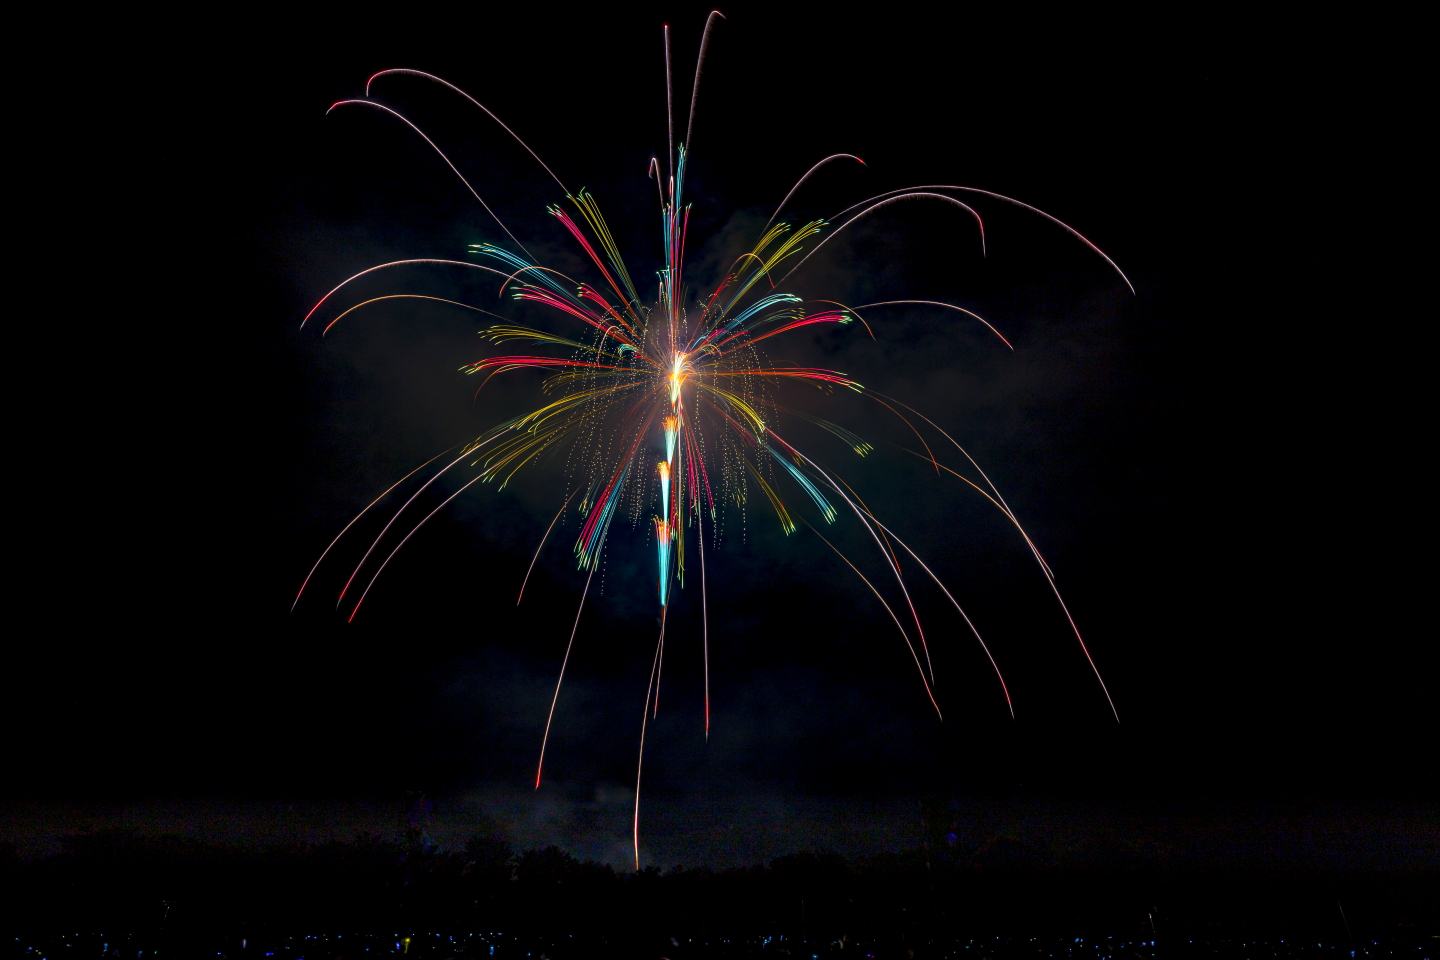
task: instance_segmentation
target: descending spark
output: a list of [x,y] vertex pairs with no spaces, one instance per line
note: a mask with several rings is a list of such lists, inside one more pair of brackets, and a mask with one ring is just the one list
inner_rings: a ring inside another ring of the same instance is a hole
[[704,544],[703,512],[697,514],[697,546],[700,554],[702,614],[702,646],[704,697],[704,732],[707,743],[710,729],[710,694],[709,671],[708,618],[708,598],[706,584]]
[[1118,265],[1096,245],[1074,228],[1045,211],[1008,196],[979,188],[955,185],[935,185],[931,184],[899,189],[880,194],[855,204],[838,214],[834,219],[838,219],[851,210],[880,199],[908,191],[925,190],[950,190],[986,196],[1021,208],[1038,215],[1044,219],[1061,227],[1108,263],[1126,284],[1132,294],[1136,293],[1134,286]]
[[446,154],[416,125],[396,110],[371,100],[342,100],[336,102],[327,110],[327,114],[340,106],[353,105],[369,106],[383,111],[395,117],[405,124],[429,144],[465,186],[482,207],[520,249],[526,249],[463,175]]
[[328,333],[341,319],[364,306],[384,300],[397,299],[422,299],[450,304],[500,319],[507,319],[502,316],[462,302],[433,296],[413,294],[392,294],[369,299],[351,307],[331,320],[322,330],[322,335]]
[[453,445],[449,450],[444,451],[419,466],[394,483],[355,516],[326,547],[307,574],[292,604],[291,611],[293,612],[315,572],[328,554],[350,529],[377,504],[413,475],[454,449]]
[[808,169],[785,196],[765,225],[765,230],[769,228],[801,186],[817,171],[826,164],[836,159],[853,159],[863,166],[864,162],[860,157],[846,153],[839,153],[824,158]]
[[381,70],[370,77],[366,84],[365,93],[367,99],[371,94],[371,87],[378,78],[389,75],[398,74],[418,76],[438,83],[461,95],[485,113],[516,140],[555,181],[563,193],[568,195],[569,191],[561,181],[528,144],[486,107],[467,92],[443,79],[422,71],[403,68]]
[[954,445],[980,474],[993,493],[993,497],[962,475],[946,466],[942,468],[968,483],[996,504],[1018,530],[1040,566],[1055,597],[1065,615],[1074,635],[1106,698],[1115,720],[1119,722],[1118,710],[1094,659],[1055,582],[1053,572],[1030,537],[1025,531],[990,479],[964,448],[947,433],[921,414],[917,413]]
[[384,560],[371,578],[351,612],[346,621],[351,623],[380,575],[389,563],[398,554],[400,550],[420,528],[447,505],[472,485],[484,478],[483,473],[466,483],[448,497],[428,514],[407,533]]
[[876,587],[847,557],[817,530],[811,527],[812,531],[839,556],[873,593],[890,616],[905,640],[917,667],[920,671],[926,694],[939,717],[940,709],[929,683],[925,682],[925,671],[901,621]]
[[519,606],[523,598],[525,587],[537,561],[540,553],[559,519],[577,491],[572,490],[568,495],[555,515],[542,538],[524,578],[515,604]]
[[932,305],[954,310],[965,314],[977,320],[993,333],[1008,347],[1013,350],[1013,345],[992,325],[982,317],[970,310],[951,304],[928,300],[897,300],[895,301],[885,301],[863,305],[853,308],[854,310],[867,309],[873,307],[906,304]]
[[777,282],[782,283],[805,263],[827,243],[845,229],[863,217],[875,211],[906,199],[931,199],[943,201],[964,210],[972,215],[979,229],[982,253],[985,254],[985,240],[983,222],[975,210],[962,202],[942,194],[918,191],[900,194],[873,204],[843,223],[833,232],[813,248]]
[[664,644],[665,621],[667,608],[662,607],[660,633],[654,657],[642,713],[642,722],[638,757],[632,828],[632,840],[636,870],[639,870],[638,836],[639,825],[640,791],[642,779],[644,747],[650,714],[650,695],[653,688],[658,685],[659,673]]
[[471,455],[471,450],[468,446],[461,455],[428,480],[402,505],[385,525],[348,578],[337,599],[337,609],[365,563],[394,524],[410,505],[432,484],[462,460]]
[[570,637],[567,643],[551,705],[548,713],[539,756],[535,785],[536,790],[540,788],[545,753],[552,722],[569,657],[572,651],[578,626],[594,573],[593,568],[587,576]]
[[305,324],[334,294],[361,277],[385,268],[414,264],[439,264],[465,267],[503,276],[503,272],[481,265],[460,261],[432,258],[413,258],[380,264],[361,271],[347,278],[330,291],[315,304],[302,320],[300,326],[302,330]]
[[923,560],[902,540],[891,530],[882,523],[867,510],[867,514],[874,523],[892,539],[900,545],[925,572],[950,601],[967,625],[981,647],[995,672],[1013,719],[1015,716],[1013,703],[1002,672],[991,651],[971,619],[947,587]]

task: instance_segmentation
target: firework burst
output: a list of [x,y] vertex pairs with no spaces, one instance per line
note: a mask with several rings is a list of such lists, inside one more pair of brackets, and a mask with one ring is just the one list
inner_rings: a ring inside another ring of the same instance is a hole
[[[295,598],[298,603],[316,570],[357,521],[411,481],[419,484],[397,507],[347,579],[338,601],[352,621],[389,563],[423,524],[476,482],[504,486],[540,460],[562,456],[573,483],[535,553],[536,558],[573,503],[582,519],[572,550],[585,582],[542,738],[535,785],[539,787],[550,728],[584,604],[617,515],[653,528],[655,585],[661,621],[642,716],[633,831],[637,869],[640,783],[646,726],[656,712],[665,651],[665,622],[675,591],[698,574],[702,606],[706,737],[710,726],[708,602],[705,568],[707,528],[713,544],[718,514],[728,503],[743,508],[758,491],[788,535],[803,525],[815,531],[884,607],[911,654],[925,695],[939,716],[928,642],[899,558],[904,555],[950,600],[989,659],[1011,714],[1010,693],[989,648],[952,593],[912,549],[874,514],[840,477],[784,438],[786,420],[799,418],[832,433],[862,458],[873,451],[868,442],[841,426],[781,405],[774,387],[786,381],[854,392],[883,405],[916,435],[934,468],[957,476],[994,505],[1021,535],[1064,609],[1050,568],[989,477],[953,438],[921,412],[865,388],[842,371],[777,365],[767,359],[765,341],[817,325],[867,325],[861,312],[900,304],[925,305],[964,313],[1010,347],[991,323],[959,305],[923,300],[898,300],[859,305],[805,300],[785,290],[784,281],[835,237],[872,212],[902,201],[924,201],[954,207],[973,220],[983,252],[984,221],[965,199],[980,196],[1025,208],[1058,225],[1098,254],[1129,284],[1112,260],[1072,228],[1042,211],[990,191],[955,185],[927,185],[881,193],[826,219],[793,224],[780,217],[797,190],[826,163],[860,160],[846,153],[825,157],[799,179],[755,240],[712,291],[692,297],[684,272],[689,207],[684,190],[701,68],[717,14],[711,14],[703,35],[684,140],[674,139],[673,108],[669,110],[670,154],[652,160],[647,174],[657,182],[664,267],[642,295],[593,196],[585,190],[571,193],[525,142],[471,95],[437,77],[414,70],[385,70],[369,79],[365,99],[339,101],[331,109],[359,106],[384,112],[410,129],[439,155],[511,241],[471,245],[469,260],[414,259],[381,264],[344,280],[316,303],[301,326],[332,308],[342,290],[362,275],[406,264],[449,264],[496,276],[501,297],[536,304],[551,312],[556,322],[549,330],[502,321],[481,331],[501,351],[461,368],[481,382],[515,370],[542,369],[544,403],[417,467],[365,508],[322,553]],[[590,277],[571,277],[537,261],[432,139],[400,113],[370,96],[377,81],[403,76],[439,83],[483,111],[521,144],[559,187],[565,201],[547,211],[587,258]],[[891,587],[873,582],[820,531],[847,516],[857,522],[879,550]],[[416,507],[423,493],[462,465],[475,469],[473,476],[423,516]],[[356,303],[328,320],[326,331],[352,312],[383,299],[443,299],[402,292]],[[944,465],[924,437],[927,431],[962,459],[964,471]],[[1103,691],[1104,683],[1067,608],[1064,613]],[[800,517],[796,503],[813,505],[819,527]],[[442,300],[503,320],[503,315],[452,300]],[[665,34],[667,90],[671,89],[668,27]]]

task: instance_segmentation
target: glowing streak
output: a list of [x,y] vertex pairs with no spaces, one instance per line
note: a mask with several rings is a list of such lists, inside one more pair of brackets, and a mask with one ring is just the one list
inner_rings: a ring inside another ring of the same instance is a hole
[[373,298],[362,302],[351,307],[336,317],[323,328],[322,335],[327,334],[331,328],[347,315],[362,307],[379,301],[393,299],[420,299],[440,302],[458,306],[504,320],[503,316],[461,302],[433,296],[409,294],[387,295]]
[[849,318],[846,314],[830,313],[809,316],[758,336],[748,336],[746,331],[741,331],[724,340],[714,344],[713,349],[722,353],[730,352],[721,350],[725,345],[742,337],[746,339],[736,346],[749,346],[773,336],[785,333],[797,328],[818,323],[837,323],[844,324],[849,322]]
[[627,373],[631,372],[633,368],[585,362],[559,358],[532,356],[503,356],[477,361],[460,368],[463,372],[472,373],[487,369],[497,368],[500,372],[517,369],[555,367],[622,371]]
[[677,404],[680,396],[681,385],[684,379],[684,372],[686,355],[680,352],[674,358],[670,375],[670,401],[673,408]]
[[436,82],[460,94],[484,112],[524,147],[565,193],[569,192],[554,173],[522,139],[492,112],[467,92],[443,79],[421,71],[403,68],[381,70],[369,78],[366,85],[366,97],[370,97],[370,88],[376,79],[389,74],[403,74],[419,76]]
[[[930,672],[930,680],[925,681],[925,667],[921,669],[922,680],[926,683],[927,693],[934,680],[933,665],[921,622],[898,564],[893,554],[867,518],[868,510],[863,512],[828,474],[811,459],[800,453],[772,433],[774,438],[807,464],[824,478],[835,492],[846,502],[877,543],[896,577],[898,585],[907,602],[922,648],[926,655],[926,664]],[[917,655],[917,667],[919,662]]]
[[578,306],[579,302],[569,290],[559,284],[550,274],[563,278],[578,286],[579,282],[558,270],[528,262],[523,258],[495,245],[487,244],[471,244],[468,248],[478,255],[491,257],[517,269],[508,275],[497,291],[497,296],[503,295],[505,288],[521,274],[533,271],[537,273],[537,279],[557,294],[570,300]]
[[680,426],[679,417],[666,417],[662,422],[665,436],[667,462],[673,463],[675,454]]
[[[998,489],[985,472],[968,452],[948,433],[923,414],[894,398],[886,397],[927,422],[956,447],[981,476],[994,495],[992,502],[998,501],[998,505],[1014,524],[1024,539],[1044,571],[1046,576],[1053,581],[1053,573],[1036,546],[1020,524]],[[953,471],[949,471],[969,483],[968,479]]]
[[413,475],[450,451],[446,450],[417,467],[392,485],[376,498],[353,518],[346,525],[325,549],[307,574],[292,604],[291,612],[293,612],[314,573],[334,546],[343,538],[346,532],[372,508]]
[[775,490],[754,467],[747,462],[746,465],[755,481],[766,495],[776,512],[784,532],[787,536],[794,533],[797,529],[783,502]]
[[770,307],[783,303],[799,303],[803,302],[799,297],[792,294],[781,293],[766,296],[726,323],[723,328],[718,328],[699,342],[703,344],[723,330],[733,330],[760,312]]
[[1076,238],[1110,265],[1126,284],[1133,296],[1136,292],[1134,286],[1118,265],[1096,245],[1072,227],[1045,211],[1010,197],[979,188],[954,185],[922,185],[914,187],[903,188],[878,195],[848,208],[836,217],[874,200],[908,190],[928,190],[945,189],[982,195],[1008,203],[1034,213],[1059,226]]
[[689,117],[687,124],[685,142],[688,149],[692,141],[693,127],[701,73],[710,37],[711,30],[715,18],[726,19],[718,10],[712,10],[708,16],[703,32],[697,60]]
[[994,492],[1004,511],[1020,532],[1044,572],[1048,582],[1059,603],[1084,654],[1106,697],[1116,722],[1120,722],[1117,709],[1095,661],[1054,581],[1053,574],[1030,537],[1024,530],[989,478],[963,447],[941,428],[922,414],[912,410],[944,436],[967,458]]
[[852,224],[868,214],[897,202],[908,199],[937,199],[953,205],[970,213],[975,219],[979,228],[982,245],[982,255],[986,254],[983,222],[975,210],[962,202],[942,194],[923,192],[913,192],[899,195],[872,205],[849,219],[813,248],[777,282],[782,283],[831,240]]
[[618,247],[600,210],[598,204],[588,192],[582,189],[578,196],[569,198],[576,206],[599,241],[610,262],[622,280],[630,299],[626,302],[627,309],[633,309],[638,303],[639,298]]
[[361,277],[373,272],[395,266],[424,263],[433,264],[455,265],[487,272],[503,277],[505,274],[492,268],[466,262],[431,258],[416,258],[389,262],[365,269],[343,281],[330,291],[315,304],[302,320],[301,330],[314,313],[333,295],[348,284]]
[[[990,502],[1007,517],[1026,540],[1028,548],[1035,554],[1036,549],[1009,510],[989,492],[962,474],[946,465],[937,461],[930,457],[897,445],[898,449],[935,465],[941,470],[951,474],[965,483]],[[1037,554],[1036,558],[1048,578],[1054,576],[1044,559]]]
[[861,323],[865,328],[868,335],[875,341],[876,337],[866,321],[858,313],[854,313],[854,309],[845,304],[840,303],[836,301],[818,299],[812,302],[829,303],[851,312]]
[[717,376],[732,377],[758,376],[816,380],[844,386],[857,392],[863,392],[864,388],[858,383],[849,379],[843,374],[829,370],[806,368],[776,368],[768,369],[750,369],[732,370],[716,374]]
[[708,603],[706,585],[703,520],[703,512],[697,511],[697,543],[700,555],[702,610],[702,644],[704,679],[704,704],[705,738],[707,743],[710,725],[710,706],[708,660]]
[[396,512],[386,524],[354,570],[348,579],[337,600],[337,610],[354,580],[368,559],[390,528],[404,511],[433,483],[461,461],[472,455],[476,448],[467,446],[462,454],[440,471],[417,490]]
[[[576,492],[578,492],[578,488],[568,494],[542,538],[524,578],[517,599],[517,606],[519,606],[522,600],[525,587],[541,552],[551,532]],[[543,743],[542,745],[542,761],[543,759]],[[562,666],[562,675],[563,673],[563,664]]]
[[885,407],[908,427],[926,451],[938,476],[940,472],[940,466],[923,435],[907,418],[888,403],[884,397],[876,392],[872,391],[864,395]]
[[995,672],[1013,719],[1015,718],[1014,706],[1002,673],[993,655],[974,624],[950,591],[938,577],[910,547],[874,516],[867,508],[867,513],[872,521],[891,538],[901,546],[930,577],[946,596],[965,621],[980,645]]
[[642,726],[637,764],[637,772],[632,831],[632,839],[636,869],[639,870],[638,840],[638,817],[639,813],[641,777],[643,769],[643,757],[647,724],[650,713],[650,696],[656,677],[663,648],[666,616],[669,607],[662,607],[660,632],[645,699],[642,711]]
[[485,477],[482,473],[466,483],[448,497],[421,520],[395,547],[381,564],[374,574],[348,617],[346,622],[353,622],[356,614],[381,574],[388,564],[398,553],[408,540],[430,519],[468,488]]
[[443,151],[420,128],[397,111],[378,102],[367,100],[342,100],[336,102],[327,110],[327,114],[342,105],[365,105],[379,109],[399,119],[429,144],[487,212],[518,247],[529,255],[529,251],[519,241],[488,205]]
[[562,662],[555,691],[547,718],[537,769],[535,785],[536,790],[540,788],[544,758],[558,698],[569,657],[572,650],[574,641],[594,570],[592,569],[587,577],[579,606]]
[[660,639],[660,647],[659,658],[655,668],[655,683],[652,715],[652,719],[658,716],[658,705],[660,697],[661,683],[663,671],[663,663],[665,648],[663,629]]
[[834,523],[836,518],[836,511],[811,480],[807,477],[792,463],[788,459],[772,448],[770,451],[774,459],[783,466],[810,496],[822,513],[827,523]]
[[[803,241],[811,236],[817,235],[825,225],[825,221],[817,220],[806,224],[784,241],[774,254],[742,284],[722,313],[728,313],[760,278],[770,276],[774,268],[782,261],[798,252]],[[763,237],[754,252],[758,254],[771,240],[788,229],[788,225],[778,224],[772,228],[772,236]],[[772,289],[775,283],[770,280]]]
[[620,299],[627,299],[625,293],[602,262],[600,256],[572,218],[557,206],[551,206],[548,211],[560,221],[572,235],[582,246]]
[[857,310],[889,305],[910,304],[932,305],[954,310],[965,314],[977,320],[998,337],[1008,347],[1013,350],[1013,346],[994,326],[974,312],[962,307],[941,302],[926,300],[896,300],[867,304],[853,309]]
[[807,522],[807,526],[848,565],[873,593],[891,617],[905,641],[919,672],[927,696],[942,721],[943,717],[930,686],[925,677],[925,670],[916,653],[914,646],[895,612],[868,578],[842,553],[821,534]]
[[817,171],[826,164],[834,160],[847,158],[852,159],[864,166],[864,161],[857,156],[841,153],[826,157],[810,168],[796,183],[786,195],[765,226],[765,230],[769,228],[789,201],[802,185]]
[[675,178],[674,153],[675,143],[673,117],[673,89],[670,47],[669,27],[667,23],[663,27],[666,91],[667,133],[667,142],[669,169],[669,177],[671,186],[672,202],[673,198]]
[[[659,596],[661,607],[666,606],[668,602],[667,591],[670,575],[671,540],[673,531],[668,521],[660,518],[655,518],[655,525],[657,544],[659,579]],[[662,481],[667,488],[668,494],[668,478]]]

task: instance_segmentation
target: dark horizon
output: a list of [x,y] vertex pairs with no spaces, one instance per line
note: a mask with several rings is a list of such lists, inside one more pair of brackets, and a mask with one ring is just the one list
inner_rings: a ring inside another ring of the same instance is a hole
[[[1039,217],[990,205],[983,258],[971,223],[921,206],[869,221],[797,282],[808,297],[945,299],[977,309],[1016,346],[920,309],[868,314],[876,342],[849,330],[797,340],[792,353],[915,404],[965,440],[1043,549],[1120,711],[1117,723],[1024,544],[983,504],[927,474],[877,408],[838,396],[825,409],[879,448],[847,473],[956,588],[1007,671],[1014,721],[981,654],[935,597],[925,597],[945,722],[938,724],[886,614],[806,528],[787,539],[759,501],[710,557],[711,741],[701,730],[698,602],[689,586],[675,605],[663,703],[647,751],[641,834],[656,863],[749,863],[824,845],[831,810],[847,851],[911,849],[922,832],[904,819],[923,800],[953,803],[991,831],[1158,840],[1174,821],[1213,829],[1215,855],[1410,865],[1435,855],[1440,826],[1433,667],[1413,520],[1421,496],[1411,329],[1420,255],[1402,211],[1368,193],[1333,201],[1334,183],[1371,170],[1356,141],[1384,142],[1387,172],[1412,185],[1414,145],[1385,125],[1346,66],[1289,43],[1278,26],[1236,36],[1215,25],[1193,52],[1166,33],[1139,47],[1101,23],[1054,23],[1030,44],[953,19],[815,17],[742,6],[727,10],[711,44],[697,108],[690,249],[699,276],[765,218],[803,170],[830,152],[856,153],[866,166],[831,166],[795,200],[794,216],[822,216],[894,186],[962,182],[1021,198],[1075,226],[1126,270],[1134,297],[1100,259]],[[41,286],[89,307],[29,334],[52,381],[27,429],[57,463],[20,507],[23,570],[6,617],[12,648],[0,838],[37,855],[69,826],[265,840],[297,829],[277,809],[392,811],[422,793],[463,823],[507,816],[516,835],[604,860],[628,827],[636,744],[655,610],[645,533],[616,523],[601,591],[586,608],[537,794],[528,785],[580,586],[566,536],[550,542],[518,610],[513,595],[564,489],[554,470],[458,500],[408,545],[353,625],[331,609],[343,564],[325,569],[293,615],[289,604],[314,559],[351,516],[405,471],[539,395],[528,373],[480,398],[457,367],[483,354],[474,320],[436,305],[360,310],[323,339],[298,321],[344,275],[399,256],[452,257],[498,232],[439,161],[398,121],[326,108],[387,66],[426,69],[470,91],[519,132],[571,187],[591,189],[638,276],[654,272],[658,215],[645,163],[665,145],[660,23],[673,28],[677,101],[686,103],[705,7],[582,14],[535,45],[525,16],[329,31],[310,24],[122,58],[100,41],[72,47],[30,93],[39,138],[30,155],[43,198],[23,209],[54,259],[35,263]],[[413,113],[526,241],[571,257],[543,210],[559,190],[486,119],[444,89],[399,79],[377,95]],[[440,272],[408,271],[365,288],[478,301],[490,288]],[[120,85],[124,100],[85,96]]]

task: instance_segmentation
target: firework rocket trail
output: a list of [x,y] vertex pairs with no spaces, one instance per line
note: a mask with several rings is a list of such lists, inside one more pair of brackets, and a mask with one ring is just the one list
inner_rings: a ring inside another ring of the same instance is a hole
[[[927,200],[959,211],[975,222],[983,256],[986,230],[979,211],[952,194],[1015,205],[1059,226],[1105,260],[1133,292],[1133,285],[1108,256],[1074,228],[1027,204],[984,189],[949,185],[925,185],[884,192],[853,205],[831,219],[792,224],[777,219],[798,191],[826,163],[861,159],[845,152],[825,157],[805,172],[783,198],[751,248],[735,261],[708,297],[692,297],[683,277],[690,206],[684,195],[703,65],[718,11],[705,22],[683,141],[676,142],[669,27],[664,28],[667,152],[647,167],[659,190],[662,257],[653,296],[641,295],[596,200],[587,190],[572,193],[525,141],[471,94],[434,75],[410,69],[381,70],[367,81],[365,99],[341,100],[330,107],[363,106],[400,121],[433,150],[513,244],[473,243],[469,254],[485,262],[421,258],[382,263],[347,278],[323,296],[302,320],[301,328],[350,284],[379,270],[407,265],[459,267],[501,277],[499,296],[545,308],[577,332],[560,333],[505,321],[480,331],[489,344],[531,343],[550,352],[487,356],[460,368],[482,380],[525,368],[543,371],[547,404],[492,427],[421,483],[394,511],[347,578],[337,606],[366,569],[370,575],[347,617],[352,621],[387,565],[424,524],[474,483],[494,483],[501,489],[525,467],[563,457],[570,489],[542,538],[519,589],[518,604],[545,544],[577,495],[580,524],[572,550],[585,581],[545,724],[535,782],[538,790],[556,708],[586,601],[616,516],[652,513],[659,628],[642,714],[631,837],[638,870],[640,790],[646,733],[658,710],[667,618],[676,588],[684,588],[689,542],[700,552],[705,737],[710,729],[708,602],[704,545],[706,519],[718,538],[718,512],[727,502],[744,511],[755,489],[765,496],[786,535],[800,529],[784,492],[798,490],[828,525],[840,521],[839,502],[871,538],[905,602],[892,605],[875,582],[805,517],[799,517],[862,581],[894,622],[916,666],[926,696],[940,716],[930,646],[895,546],[924,571],[958,612],[991,664],[1012,717],[1015,707],[995,656],[953,593],[911,547],[879,519],[843,479],[780,437],[775,424],[792,414],[836,436],[862,458],[875,448],[841,426],[779,404],[774,389],[787,383],[808,383],[828,393],[839,387],[873,399],[906,424],[926,452],[908,451],[963,480],[1006,516],[1037,561],[1113,711],[1116,706],[1042,555],[986,473],[952,436],[904,403],[868,390],[844,373],[828,369],[773,365],[758,344],[767,339],[822,324],[869,326],[858,311],[901,305],[937,307],[967,315],[1014,349],[995,326],[965,306],[924,299],[887,300],[852,308],[833,300],[803,300],[781,286],[833,238],[858,220],[904,200]],[[439,146],[408,118],[370,96],[377,80],[408,77],[432,81],[474,105],[519,143],[559,187],[567,204],[545,208],[590,264],[597,282],[575,280],[536,261]],[[467,460],[477,473],[401,533],[398,524],[433,486]],[[902,409],[952,443],[981,479],[977,482],[938,461],[922,431]],[[322,562],[362,517],[445,453],[409,473],[359,513],[323,551],[295,596],[297,605]],[[464,302],[416,294],[392,294],[363,300],[334,315],[323,330],[373,302],[408,298],[434,300],[505,319]]]

